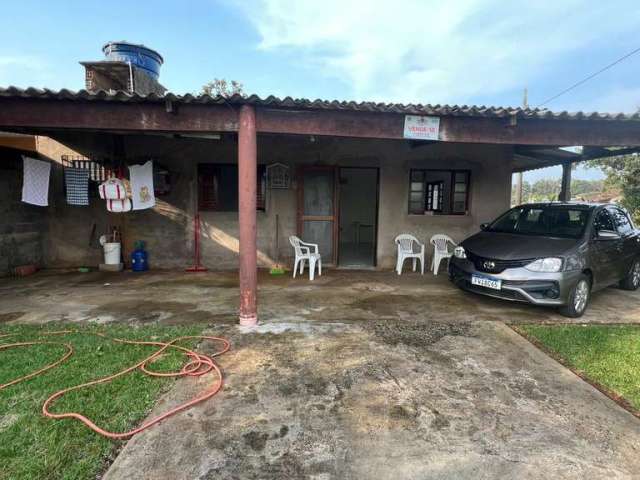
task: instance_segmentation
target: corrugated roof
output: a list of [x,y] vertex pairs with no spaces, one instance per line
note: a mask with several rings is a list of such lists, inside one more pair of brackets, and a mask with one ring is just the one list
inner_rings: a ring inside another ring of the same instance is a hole
[[349,111],[445,116],[486,117],[504,118],[513,116],[526,119],[595,120],[640,121],[640,113],[629,114],[615,113],[552,111],[545,109],[484,106],[413,104],[318,100],[285,98],[281,99],[271,95],[263,99],[256,95],[247,96],[235,95],[228,97],[204,95],[177,95],[169,92],[162,96],[151,94],[144,96],[123,91],[109,92],[105,91],[91,92],[84,90],[76,92],[66,89],[55,91],[47,89],[9,87],[0,89],[0,98],[31,98],[76,101],[100,101],[142,103],[149,102],[164,102],[168,100],[173,102],[189,104],[236,105],[248,104],[273,108],[313,110]]

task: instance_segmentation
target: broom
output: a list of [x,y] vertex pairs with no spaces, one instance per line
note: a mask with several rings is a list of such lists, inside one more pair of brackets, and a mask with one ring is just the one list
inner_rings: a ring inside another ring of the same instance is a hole
[[279,216],[277,213],[275,217],[276,229],[275,227],[276,235],[276,239],[275,243],[276,249],[276,264],[271,268],[269,273],[272,275],[281,275],[285,274],[285,270],[281,265],[279,261]]

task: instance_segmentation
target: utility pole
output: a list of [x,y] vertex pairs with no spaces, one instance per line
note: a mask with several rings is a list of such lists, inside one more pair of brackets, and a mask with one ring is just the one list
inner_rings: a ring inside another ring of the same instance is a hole
[[[515,201],[516,205],[522,204],[523,200],[523,173],[519,171],[516,175],[516,182]],[[522,104],[523,109],[528,109],[528,91],[526,86],[523,93],[523,106]]]

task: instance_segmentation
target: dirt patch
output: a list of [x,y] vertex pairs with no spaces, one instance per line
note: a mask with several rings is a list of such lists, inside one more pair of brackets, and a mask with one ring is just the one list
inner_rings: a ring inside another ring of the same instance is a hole
[[7,323],[18,319],[24,315],[25,315],[25,312],[11,312],[7,313],[4,313],[0,314],[0,324],[3,323]]
[[207,311],[196,309],[193,304],[180,302],[144,301],[130,300],[105,304],[88,312],[89,317],[106,317],[109,321],[120,322],[139,322],[144,324],[158,322],[168,325],[201,324],[205,323],[226,324],[235,321],[230,315],[211,314]]
[[179,277],[159,280],[149,283],[149,286],[154,287],[164,287],[173,288],[178,287],[201,288],[238,288],[239,283],[237,278],[225,277],[217,277],[213,276],[201,277],[196,274],[193,276]]
[[258,452],[264,450],[268,437],[268,433],[252,431],[242,436],[243,437],[246,445]]
[[408,346],[421,347],[425,347],[435,343],[445,336],[469,336],[470,326],[464,323],[452,323],[430,322],[425,323],[409,322],[379,322],[374,325],[374,334],[385,343],[392,345],[403,344]]

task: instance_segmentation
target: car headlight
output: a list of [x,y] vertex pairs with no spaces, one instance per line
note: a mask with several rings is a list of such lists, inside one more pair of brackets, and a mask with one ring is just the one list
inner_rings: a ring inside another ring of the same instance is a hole
[[462,259],[467,259],[465,249],[461,246],[457,246],[454,250],[454,256],[457,258]]
[[561,258],[553,257],[545,258],[538,259],[531,263],[525,266],[526,269],[533,272],[537,272],[552,273],[559,272],[562,268],[563,262]]

